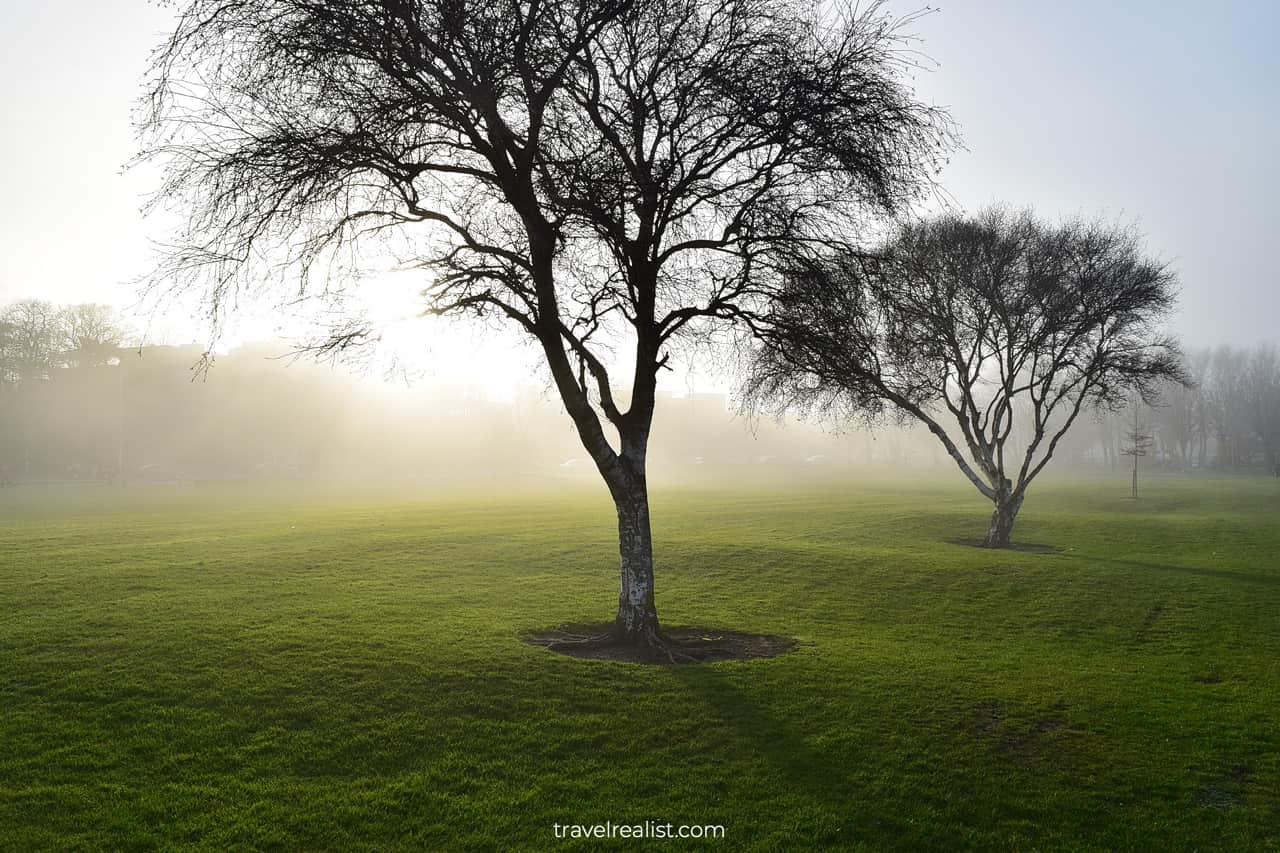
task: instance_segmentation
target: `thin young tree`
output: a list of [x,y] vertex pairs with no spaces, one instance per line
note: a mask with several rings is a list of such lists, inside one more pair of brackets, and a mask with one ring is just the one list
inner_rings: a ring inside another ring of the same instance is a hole
[[[658,375],[682,339],[715,323],[750,323],[777,290],[780,259],[803,257],[872,211],[899,210],[926,184],[952,136],[945,115],[918,102],[906,81],[912,61],[902,26],[877,4],[823,6],[786,0],[485,0],[242,0],[191,0],[155,62],[145,126],[148,156],[167,168],[157,201],[186,213],[186,225],[154,279],[165,288],[194,287],[205,295],[214,329],[242,289],[269,278],[304,294],[332,295],[357,284],[356,267],[390,257],[425,274],[419,283],[427,311],[497,317],[535,340],[578,436],[610,490],[618,515],[621,585],[612,640],[664,649],[655,603],[646,459]],[[334,330],[316,349],[331,353],[368,337],[370,329],[355,324]],[[629,387],[616,394],[618,372],[629,372]]]
[[1052,227],[1029,213],[994,208],[969,219],[953,214],[905,226],[875,252],[838,255],[794,270],[787,292],[777,302],[747,382],[748,398],[764,405],[823,409],[837,415],[875,416],[887,410],[925,424],[964,474],[995,507],[983,543],[992,547],[1007,546],[1029,485],[1044,469],[1081,411],[1093,406],[1118,406],[1132,392],[1149,399],[1161,381],[1183,377],[1176,343],[1158,329],[1175,302],[1175,275],[1164,265],[1145,256],[1137,231],[1100,222],[1075,221]]
[[1141,420],[1140,415],[1141,400],[1135,399],[1131,405],[1133,418],[1130,430],[1126,434],[1126,446],[1122,449],[1121,454],[1132,458],[1133,464],[1131,475],[1131,497],[1136,500],[1139,495],[1139,469],[1140,459],[1148,454],[1154,443],[1154,438],[1149,429],[1148,425]]

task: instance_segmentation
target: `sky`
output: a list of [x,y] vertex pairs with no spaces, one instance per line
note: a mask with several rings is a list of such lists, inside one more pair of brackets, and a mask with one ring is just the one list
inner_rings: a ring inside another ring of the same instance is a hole
[[[956,206],[973,211],[992,201],[1033,206],[1046,217],[1099,214],[1141,226],[1150,250],[1179,272],[1183,298],[1172,328],[1192,347],[1280,339],[1280,288],[1269,245],[1280,231],[1277,211],[1280,55],[1272,44],[1280,26],[1280,4],[1271,2],[1035,2],[955,0],[911,24],[930,69],[915,76],[922,97],[951,110],[967,147],[953,158],[940,180]],[[151,240],[163,235],[162,223],[145,221],[138,211],[157,176],[144,169],[123,172],[137,146],[131,120],[150,50],[162,39],[173,11],[136,0],[67,0],[49,4],[9,3],[0,35],[0,193],[0,303],[33,296],[61,303],[96,301],[128,308],[137,303],[134,280],[148,270]],[[413,282],[382,284],[392,296],[374,302],[375,312],[391,323],[388,338],[441,379],[484,374],[520,375],[528,352],[467,330],[439,328],[413,318]],[[174,343],[203,339],[190,310],[177,310],[146,327],[152,340]],[[281,321],[262,306],[249,306],[229,338],[249,339],[274,333]],[[921,8],[917,2],[890,2],[889,9],[902,15]],[[721,380],[683,376],[684,386],[717,385]]]

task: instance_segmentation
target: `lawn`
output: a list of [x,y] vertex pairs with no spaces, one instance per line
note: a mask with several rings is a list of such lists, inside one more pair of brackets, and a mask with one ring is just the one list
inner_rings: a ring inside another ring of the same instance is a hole
[[[1122,473],[1109,480],[1047,483],[1029,497],[1014,538],[1061,548],[1057,553],[991,552],[948,541],[982,534],[988,509],[960,480],[820,484],[787,490],[667,488],[654,494],[659,610],[665,621],[796,636],[798,650],[774,659],[670,668],[573,659],[521,643],[521,631],[610,617],[617,585],[613,522],[603,490],[578,489],[437,495],[359,487],[158,486],[3,489],[0,504],[0,850],[512,850],[529,849],[1280,850],[1280,480],[1257,478],[1150,478],[1136,504]],[[555,838],[553,824],[638,823],[722,824],[721,842],[572,842]]]

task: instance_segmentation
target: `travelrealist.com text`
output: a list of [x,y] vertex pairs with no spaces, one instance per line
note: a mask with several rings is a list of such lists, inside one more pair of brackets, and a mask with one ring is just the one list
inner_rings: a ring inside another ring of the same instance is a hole
[[552,824],[556,839],[724,839],[726,830],[720,825],[674,825],[670,823],[647,821],[640,823],[625,823],[617,824],[610,822],[590,825],[572,824]]

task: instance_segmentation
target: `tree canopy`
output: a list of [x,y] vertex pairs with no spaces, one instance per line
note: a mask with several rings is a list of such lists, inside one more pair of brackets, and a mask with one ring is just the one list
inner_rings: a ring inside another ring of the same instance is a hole
[[754,362],[748,388],[758,402],[865,415],[891,411],[926,424],[973,485],[997,506],[987,544],[1006,544],[1027,487],[1048,463],[1062,437],[1087,407],[1120,405],[1131,392],[1150,399],[1163,380],[1183,378],[1177,343],[1159,329],[1175,301],[1175,276],[1167,266],[1146,256],[1137,230],[1098,221],[1074,220],[1051,226],[1030,213],[991,208],[970,219],[954,213],[904,226],[874,253],[849,253],[795,269],[769,320],[770,328]]

